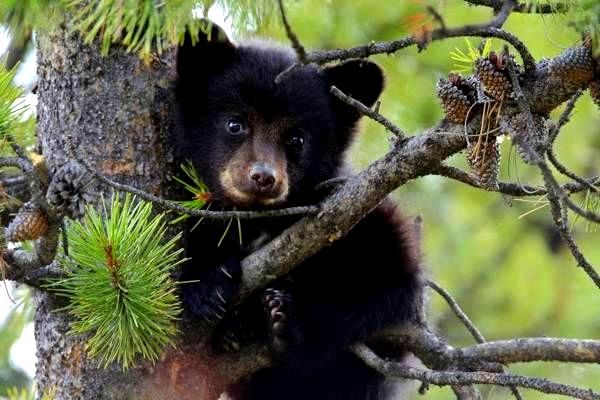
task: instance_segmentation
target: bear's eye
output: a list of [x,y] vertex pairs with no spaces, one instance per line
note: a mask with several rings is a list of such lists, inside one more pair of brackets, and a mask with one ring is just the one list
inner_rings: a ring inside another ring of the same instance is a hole
[[301,150],[304,144],[304,138],[300,136],[290,136],[286,141],[286,145],[289,147],[294,150]]
[[247,128],[245,122],[240,118],[235,117],[228,120],[226,125],[227,129],[230,134],[235,136],[244,134],[247,132]]

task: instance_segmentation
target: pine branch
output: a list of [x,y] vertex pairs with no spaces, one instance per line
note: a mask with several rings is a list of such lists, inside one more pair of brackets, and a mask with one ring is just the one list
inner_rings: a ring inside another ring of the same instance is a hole
[[[588,275],[599,289],[600,287],[600,275],[586,258],[576,244],[568,227],[568,216],[563,202],[566,202],[567,197],[555,179],[550,169],[541,155],[537,154],[535,150],[527,143],[523,139],[523,135],[514,135],[517,142],[529,156],[532,161],[541,171],[545,184],[548,198],[553,219],[561,236],[566,243],[577,263]],[[513,65],[509,65],[508,70],[513,88],[514,95],[519,109],[526,117],[528,135],[539,136],[536,125],[533,119],[532,111],[526,96],[520,84]],[[508,132],[512,129],[508,126],[505,126]]]
[[545,393],[561,395],[584,400],[600,400],[600,394],[589,390],[580,389],[570,385],[555,383],[546,379],[530,377],[504,373],[477,372],[447,371],[432,371],[411,367],[395,362],[387,361],[377,356],[370,348],[363,344],[353,346],[354,353],[368,365],[384,375],[393,377],[418,380],[428,384],[443,386],[473,384],[487,384],[506,387],[515,386],[531,389]]
[[[498,181],[498,189],[483,188],[473,175],[456,167],[442,164],[438,168],[433,174],[441,176],[461,182],[473,187],[497,192],[516,197],[533,196],[538,196],[545,195],[547,192],[543,186],[536,186],[528,184]],[[561,186],[562,190],[566,193],[571,194],[579,193],[588,189],[590,185],[595,185],[600,183],[600,176],[594,176],[596,177],[584,178],[582,183],[576,182],[567,183]]]
[[[365,58],[377,54],[391,54],[414,45],[420,46],[424,45],[413,36],[409,36],[401,39],[385,42],[378,42],[346,49],[340,49],[316,51],[307,52],[307,62],[313,62],[318,64],[322,64],[333,61],[354,58]],[[506,31],[497,28],[476,26],[466,26],[457,28],[436,29],[432,31],[430,41],[436,41],[459,37],[471,37],[494,38],[501,39],[511,44],[519,53],[523,60],[526,71],[535,71],[535,60],[523,42],[514,35]]]
[[142,190],[126,184],[119,183],[101,174],[84,159],[82,155],[77,153],[73,144],[71,136],[67,132],[65,140],[71,157],[76,161],[85,167],[86,171],[88,172],[101,182],[115,190],[133,194],[144,200],[152,202],[163,209],[175,211],[189,216],[223,220],[228,220],[232,218],[249,219],[279,217],[297,215],[313,215],[319,212],[319,206],[306,206],[292,207],[281,209],[254,211],[215,211],[196,209],[185,207],[175,201],[167,200]]
[[[443,297],[457,317],[467,329],[478,343],[485,343],[486,340],[479,330],[462,309],[450,293],[433,281],[429,280],[426,284]],[[513,385],[508,385],[514,397],[518,400],[522,400],[522,396],[517,387]]]

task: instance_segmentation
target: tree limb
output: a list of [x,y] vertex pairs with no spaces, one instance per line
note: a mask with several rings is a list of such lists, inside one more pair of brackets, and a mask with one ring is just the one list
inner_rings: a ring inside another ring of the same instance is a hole
[[555,394],[586,400],[600,400],[600,394],[589,390],[585,390],[570,385],[555,383],[546,379],[523,376],[505,373],[495,373],[479,371],[475,372],[451,371],[432,371],[411,367],[395,362],[387,361],[379,357],[364,344],[356,344],[353,348],[354,353],[368,365],[386,376],[408,379],[415,379],[426,383],[440,386],[472,384],[490,384],[498,386],[516,386],[536,390],[544,393]]

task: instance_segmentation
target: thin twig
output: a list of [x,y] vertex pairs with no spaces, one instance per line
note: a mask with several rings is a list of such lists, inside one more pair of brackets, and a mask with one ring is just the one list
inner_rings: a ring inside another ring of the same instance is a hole
[[[445,299],[448,304],[457,317],[471,334],[476,341],[481,344],[486,342],[485,338],[475,325],[470,319],[450,293],[436,283],[430,280],[428,280],[426,284],[434,290]],[[521,400],[522,396],[517,387],[510,385],[509,387],[513,395],[517,400]]]
[[444,30],[446,29],[446,25],[444,19],[438,11],[432,6],[428,5],[426,8],[427,10],[438,24],[440,28],[440,29]]
[[401,140],[405,140],[406,136],[402,130],[397,126],[386,118],[377,112],[369,108],[359,101],[347,95],[337,88],[338,87],[333,86],[330,89],[332,94],[342,101],[358,110],[361,114],[365,115],[370,118],[384,126],[388,130]]
[[[561,200],[565,201],[570,200],[555,179],[550,169],[543,158],[538,154],[534,150],[531,146],[522,139],[520,135],[514,135],[519,144],[528,154],[534,163],[541,171],[547,191],[547,195],[550,206],[551,214],[561,236],[566,243],[577,263],[587,274],[599,289],[600,287],[600,275],[584,256],[575,242],[568,226],[568,214]],[[509,62],[507,70],[508,70],[512,85],[515,99],[520,110],[527,118],[527,126],[528,134],[535,135],[537,127],[534,122],[531,110],[520,86],[518,78],[513,63]]]
[[587,189],[597,193],[599,191],[597,187],[587,181],[586,179],[579,176],[570,170],[563,164],[558,160],[554,150],[551,146],[547,150],[547,155],[549,160],[556,169],[562,174],[572,179],[582,185],[586,187]]
[[303,45],[302,45],[294,31],[292,29],[288,21],[283,3],[283,0],[278,0],[278,3],[280,11],[282,22],[286,31],[287,36],[291,43],[293,48],[296,53],[298,60],[301,64],[306,64],[306,51]]
[[558,121],[555,125],[550,131],[549,139],[549,143],[550,147],[553,144],[561,129],[561,128],[569,122],[573,112],[575,106],[577,101],[581,96],[583,94],[583,90],[580,89],[570,98],[560,116]]
[[119,183],[99,173],[86,162],[83,158],[76,154],[71,137],[68,133],[65,138],[71,157],[83,165],[86,170],[101,182],[116,190],[130,193],[135,195],[144,200],[149,201],[164,209],[170,210],[196,217],[223,220],[228,220],[232,218],[252,219],[278,217],[300,215],[313,215],[319,212],[319,206],[312,205],[269,210],[253,211],[219,211],[201,210],[188,208],[181,205],[175,201],[167,200],[142,190],[126,184]]
[[[306,62],[308,63],[312,62],[320,64],[326,63],[332,61],[353,58],[365,58],[377,54],[390,54],[408,47],[421,44],[413,35],[400,39],[386,42],[370,43],[366,45],[343,49],[338,49],[319,51],[312,51],[307,53]],[[440,29],[433,30],[431,34],[431,41],[437,41],[457,37],[480,37],[489,38],[493,37],[504,40],[509,43],[519,52],[524,63],[524,67],[527,72],[535,70],[535,60],[524,43],[514,35],[501,29],[491,27],[471,26],[463,26],[465,27]]]
[[497,14],[493,20],[489,22],[489,26],[498,28],[502,27],[508,18],[510,14],[514,9],[517,5],[515,0],[504,0],[502,5]]
[[427,285],[437,292],[446,301],[457,317],[467,329],[478,343],[482,343],[486,342],[485,338],[474,324],[451,295],[443,288],[433,281],[427,280]]

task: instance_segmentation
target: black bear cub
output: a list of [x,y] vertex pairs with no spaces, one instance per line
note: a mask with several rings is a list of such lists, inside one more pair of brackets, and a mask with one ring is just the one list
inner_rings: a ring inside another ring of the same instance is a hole
[[[213,25],[209,35],[192,40],[188,37],[178,50],[176,96],[179,113],[176,139],[180,158],[190,159],[211,191],[211,209],[266,209],[318,203],[326,194],[314,188],[320,183],[343,174],[345,153],[351,143],[360,114],[330,95],[330,86],[335,86],[368,106],[374,105],[383,88],[384,78],[379,66],[367,60],[353,60],[322,68],[311,64],[295,68],[277,84],[275,78],[295,62],[295,54],[290,50],[259,42],[233,45],[219,28]],[[408,226],[387,199],[347,235],[303,262],[286,277],[261,293],[254,306],[245,306],[233,316],[246,322],[242,329],[259,332],[270,345],[276,362],[272,368],[260,371],[243,383],[234,398],[264,400],[391,399],[391,391],[381,375],[371,369],[346,349],[350,344],[367,339],[384,328],[421,319],[422,279]],[[241,220],[241,238],[236,221],[224,235],[228,222],[203,221],[190,231],[186,248],[191,261],[184,269],[182,280],[195,282],[182,285],[183,302],[187,313],[199,321],[220,319],[222,324],[231,319],[230,302],[238,289],[241,275],[240,260],[299,218]]]

